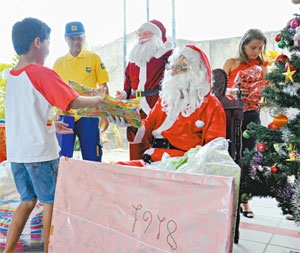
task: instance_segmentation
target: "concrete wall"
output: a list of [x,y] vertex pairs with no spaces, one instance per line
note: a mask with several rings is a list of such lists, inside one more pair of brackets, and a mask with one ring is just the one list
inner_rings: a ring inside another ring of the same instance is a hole
[[[202,41],[192,41],[178,40],[176,45],[180,47],[189,43],[194,44],[202,49],[207,55],[210,60],[211,65],[212,69],[217,68],[222,68],[224,61],[229,58],[235,56],[238,49],[238,45],[241,38],[239,37],[235,37],[231,38],[221,39],[216,40]],[[274,32],[269,32],[265,33],[267,40],[267,51],[271,50],[274,51],[279,51],[280,49],[278,48],[274,38],[278,34],[278,30]]]

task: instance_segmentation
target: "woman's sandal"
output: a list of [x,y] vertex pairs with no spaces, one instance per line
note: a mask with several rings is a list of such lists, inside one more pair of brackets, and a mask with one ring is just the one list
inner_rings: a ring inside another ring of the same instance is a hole
[[247,218],[253,218],[254,217],[254,213],[251,211],[244,211],[242,207],[240,207],[240,213],[242,213],[244,217],[245,216]]

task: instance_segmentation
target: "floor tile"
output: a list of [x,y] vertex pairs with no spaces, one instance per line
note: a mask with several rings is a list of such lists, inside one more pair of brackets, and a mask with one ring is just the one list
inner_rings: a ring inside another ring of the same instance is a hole
[[270,242],[271,245],[276,245],[276,246],[292,248],[292,249],[299,250],[300,252],[300,236],[299,234],[299,238],[290,237],[286,236],[283,236],[275,234],[272,238]]
[[238,244],[234,244],[232,253],[264,253],[264,251],[267,245],[263,243],[256,242],[244,240],[240,240]]
[[279,246],[269,245],[266,250],[265,253],[300,253],[300,251],[290,248],[287,248]]
[[268,243],[270,240],[272,236],[272,234],[270,233],[263,232],[251,230],[245,229],[240,229],[240,239],[249,241],[253,241],[263,243]]

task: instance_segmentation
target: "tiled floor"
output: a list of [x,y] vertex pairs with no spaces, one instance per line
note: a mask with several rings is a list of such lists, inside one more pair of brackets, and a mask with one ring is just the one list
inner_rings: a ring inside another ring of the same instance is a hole
[[255,216],[252,220],[241,215],[240,232],[240,239],[238,244],[234,244],[233,249],[233,253],[296,253],[300,253],[300,227],[298,227],[294,221],[287,220],[281,213],[281,209],[277,207],[276,200],[271,198],[253,198],[250,202],[251,208],[255,215]]

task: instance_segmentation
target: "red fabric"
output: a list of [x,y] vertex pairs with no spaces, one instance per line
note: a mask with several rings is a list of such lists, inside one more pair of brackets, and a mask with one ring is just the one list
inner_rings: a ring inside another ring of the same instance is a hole
[[[181,156],[190,149],[198,145],[203,145],[218,137],[222,137],[226,138],[226,116],[223,107],[215,96],[207,95],[205,100],[201,106],[193,114],[188,117],[185,117],[180,114],[175,122],[168,129],[162,130],[161,135],[169,141],[176,149],[170,149],[154,148],[151,156],[153,161],[160,161],[164,152],[168,153],[172,157],[177,156]],[[161,99],[159,99],[155,106],[151,111],[147,118],[143,120],[143,124],[145,127],[145,132],[141,142],[146,141],[152,144],[153,138],[152,132],[159,129],[168,120],[166,113],[162,111]],[[132,131],[130,136],[128,134],[128,141],[132,142],[139,133],[136,135]],[[204,126],[200,127],[196,125],[200,122],[204,122]],[[137,131],[141,131],[144,129],[140,129]]]
[[115,163],[119,165],[133,166],[140,167],[144,167],[146,164],[143,160],[139,159],[135,160],[127,161],[122,161]]
[[[75,98],[80,95],[72,89],[69,85],[65,83],[59,75],[53,70],[43,66],[35,64],[31,64],[17,71],[13,69],[9,72],[13,75],[18,75],[25,70],[32,84],[47,100],[50,104],[55,106],[66,111],[70,109],[69,105]],[[53,86],[54,83],[59,86]]]
[[145,150],[149,149],[151,146],[151,144],[149,143],[141,143],[137,144],[129,144],[129,156],[130,160],[136,160],[141,159],[143,155]]
[[154,19],[152,20],[148,21],[154,24],[161,30],[162,34],[162,41],[165,42],[167,41],[166,34],[166,29],[162,23],[159,21]]
[[228,88],[237,88],[239,83],[241,83],[241,89],[248,90],[248,96],[243,96],[244,106],[244,111],[257,110],[261,109],[262,105],[260,104],[261,96],[261,91],[267,87],[269,81],[263,80],[263,72],[258,60],[251,60],[249,64],[241,64],[229,74],[228,81]]
[[[228,88],[235,88],[236,86],[235,80],[239,72],[239,71],[243,70],[247,70],[249,68],[253,66],[260,66],[260,64],[258,60],[252,60],[247,64],[241,63],[240,65],[229,73],[228,80]],[[262,80],[263,78],[263,74],[261,71],[260,75],[259,80]]]

